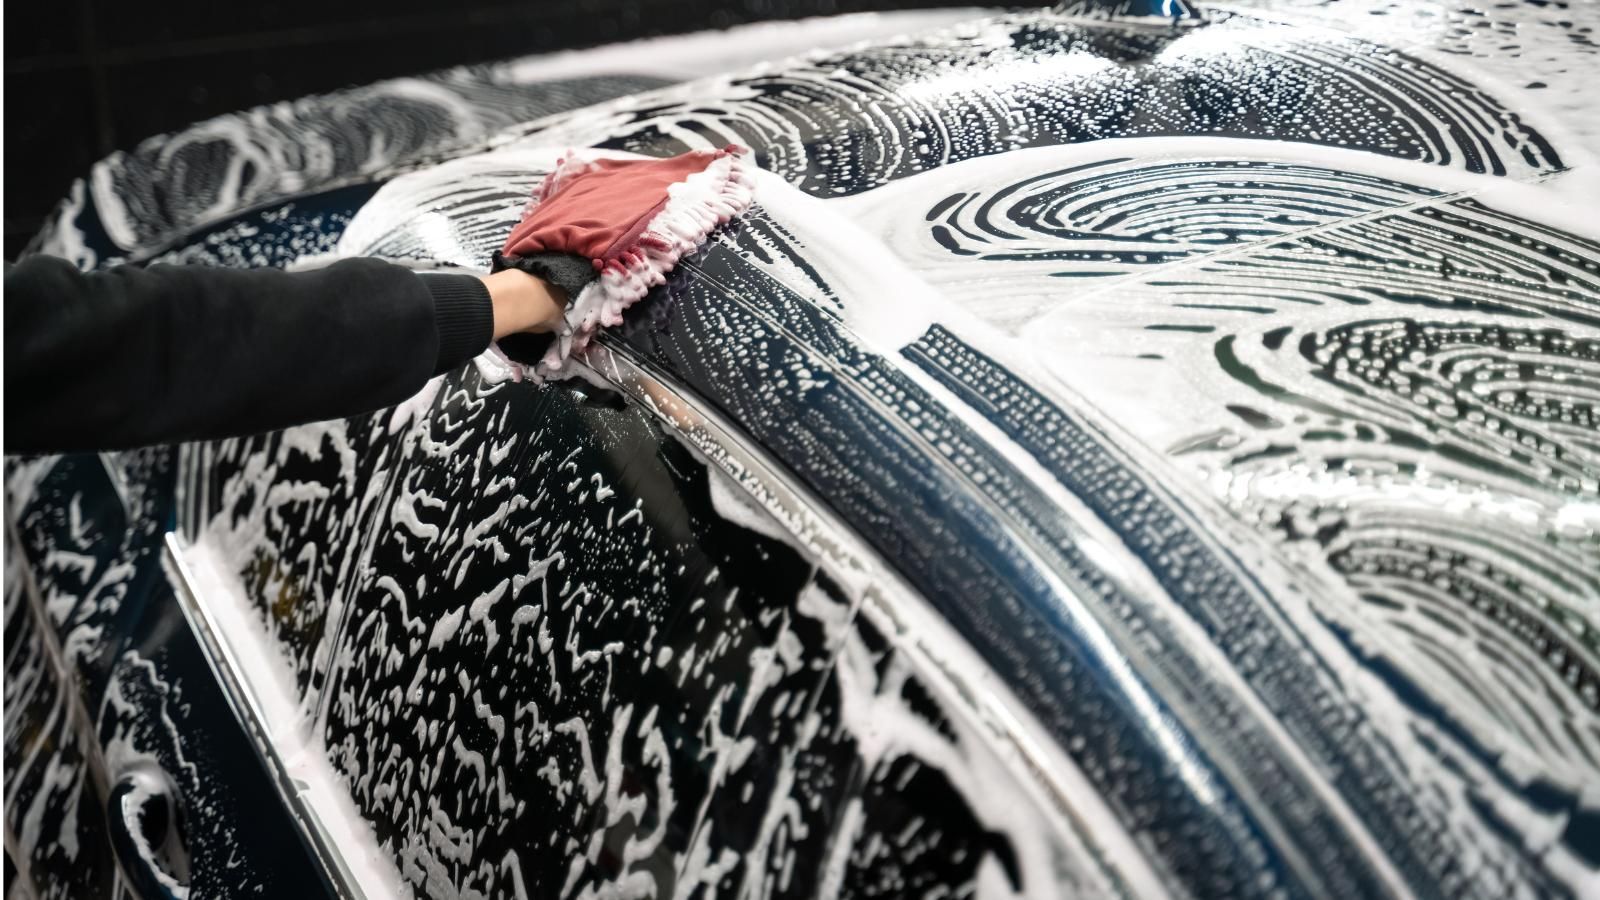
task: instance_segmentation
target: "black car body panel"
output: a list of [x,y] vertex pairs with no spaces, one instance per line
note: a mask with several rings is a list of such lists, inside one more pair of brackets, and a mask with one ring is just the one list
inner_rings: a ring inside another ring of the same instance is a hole
[[[93,222],[130,215],[77,206],[77,243],[94,257],[301,265],[344,254],[483,269],[532,185],[566,145],[659,155],[735,141],[751,145],[766,172],[755,209],[723,230],[599,343],[580,382],[532,384],[505,357],[489,354],[394,410],[262,436],[107,458],[145,504],[120,520],[80,458],[12,475],[34,493],[17,526],[45,598],[82,611],[57,623],[91,704],[135,676],[94,634],[160,634],[124,602],[97,603],[87,562],[48,563],[55,548],[125,563],[128,596],[161,594],[160,536],[170,525],[220,577],[201,581],[199,602],[252,609],[265,651],[393,876],[378,886],[432,896],[836,896],[1183,893],[1205,896],[1581,896],[1598,877],[1600,698],[1592,611],[1599,598],[1593,399],[1600,292],[1600,242],[1529,184],[1585,186],[1587,157],[1559,125],[1423,40],[1395,44],[1281,11],[1210,10],[1162,25],[1076,10],[1011,14],[634,96],[500,130],[488,138],[206,222],[171,245],[167,217],[96,233]],[[191,660],[192,641],[135,655]],[[161,684],[211,678],[188,660]]]

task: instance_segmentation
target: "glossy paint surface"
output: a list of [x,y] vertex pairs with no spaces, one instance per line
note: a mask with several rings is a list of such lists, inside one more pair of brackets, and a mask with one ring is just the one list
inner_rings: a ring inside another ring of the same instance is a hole
[[[236,565],[244,595],[265,607],[274,642],[288,653],[303,701],[379,842],[391,850],[402,878],[426,892],[572,894],[627,885],[651,895],[732,886],[786,897],[830,893],[840,885],[970,885],[980,877],[1017,882],[1019,864],[1040,871],[1071,858],[1025,793],[1006,788],[1006,770],[872,620],[859,616],[863,586],[839,584],[780,538],[784,530],[755,509],[731,519],[710,480],[716,477],[645,410],[613,393],[489,383],[471,371],[445,379],[414,424],[385,415],[285,441],[239,442],[196,452],[193,471],[210,473],[196,536]],[[855,856],[861,842],[887,842],[881,851]]]
[[[1594,625],[1600,594],[1600,475],[1592,398],[1600,371],[1600,243],[1585,211],[1598,199],[1583,136],[1600,132],[1582,92],[1592,13],[1509,3],[1488,12],[1446,6],[1256,3],[1176,26],[1045,11],[1001,16],[628,97],[504,130],[456,158],[245,214],[172,251],[174,259],[287,263],[328,252],[481,268],[548,161],[568,145],[660,154],[740,140],[769,171],[752,210],[636,309],[602,350],[660,380],[640,394],[603,365],[594,384],[529,385],[492,354],[391,412],[184,451],[177,465],[179,524],[226,559],[360,815],[408,889],[422,896],[1096,894],[1167,889],[1207,896],[1370,895],[1581,896],[1600,888],[1600,698]],[[844,564],[774,510],[669,411],[687,406],[722,419],[816,504],[855,562]],[[1523,59],[1540,61],[1538,87],[1509,79]]]
[[[430,188],[396,182],[371,208],[379,222],[406,222],[384,199],[472,196],[473,173],[542,143],[587,142],[658,154],[725,138],[751,141],[771,170],[865,226],[849,253],[829,253],[830,232],[849,227],[825,213],[773,214],[786,233],[707,260],[683,279],[664,330],[629,341],[717,403],[804,474],[909,572],[923,572],[939,541],[892,537],[908,500],[901,472],[893,502],[871,488],[872,471],[896,456],[822,371],[892,404],[909,393],[823,333],[804,299],[874,337],[885,306],[909,322],[944,317],[930,298],[939,292],[1014,340],[951,316],[916,340],[885,339],[1001,429],[1098,515],[1207,638],[1191,651],[1180,631],[1147,665],[1189,687],[1164,691],[1227,770],[1280,772],[1313,760],[1310,793],[1337,798],[1306,822],[1277,826],[1310,855],[1293,864],[1335,880],[1358,872],[1312,824],[1350,816],[1393,856],[1387,876],[1415,888],[1473,883],[1481,891],[1578,889],[1589,877],[1589,817],[1581,786],[1595,775],[1590,619],[1595,590],[1593,464],[1586,465],[1585,328],[1592,327],[1593,240],[1493,206],[1481,193],[1581,225],[1548,187],[1506,192],[1505,181],[1589,184],[1541,129],[1445,64],[1332,31],[1240,15],[1215,17],[1206,31],[1149,33],[1032,16],[965,27],[916,45],[813,60],[799,68],[695,86],[693,99],[627,100],[533,130],[500,153],[434,175]],[[434,200],[453,228],[385,244],[471,266],[488,253],[465,203]],[[1304,377],[1335,392],[1327,401],[1298,394],[1239,358],[1231,323],[1256,321],[1255,345],[1317,364]],[[1483,346],[1501,391],[1431,374],[1428,357]],[[1548,674],[1523,686],[1463,670],[1438,642],[1463,644],[1487,663],[1531,652],[1513,671]],[[1565,835],[1534,865],[1505,833],[1539,816]],[[1287,799],[1292,779],[1270,778],[1258,816],[1309,807]],[[889,291],[866,270],[886,265],[874,251],[911,264]],[[1264,736],[1213,723],[1230,704]],[[1529,436],[1484,401],[1546,423]],[[1260,555],[1251,577],[1228,574],[1230,557]],[[1217,549],[1203,529],[1250,527]],[[935,576],[918,585],[935,595],[961,580]],[[1563,357],[1513,363],[1538,346]],[[822,410],[815,436],[796,425]],[[739,383],[756,347],[756,376]],[[1162,485],[1174,470],[1201,477]],[[517,190],[484,178],[483,191]],[[1157,818],[1182,821],[1170,803]]]
[[196,896],[221,896],[233,891],[322,893],[327,889],[317,868],[302,863],[278,869],[267,863],[272,857],[288,863],[304,855],[295,829],[254,773],[251,748],[213,684],[164,580],[151,542],[171,520],[171,451],[163,450],[105,456],[62,457],[43,471],[13,470],[7,504],[23,511],[8,539],[7,626],[7,825],[25,877],[42,897],[121,896],[127,882],[109,851],[109,792],[136,771],[160,771],[178,789],[180,828],[197,837],[179,856],[194,875],[186,881]]
[[[947,24],[977,13],[951,9],[840,16],[761,25],[591,48],[580,52],[527,57],[398,79],[216,117],[176,133],[149,138],[130,152],[112,154],[77,183],[32,248],[74,260],[84,267],[145,259],[174,244],[194,246],[198,231],[255,207],[388,177],[395,170],[455,155],[507,127],[655,86],[679,82],[808,50]],[[338,234],[337,222],[307,224],[298,235]],[[227,242],[236,252],[254,243],[242,233]],[[276,265],[271,259],[246,259],[233,264]]]

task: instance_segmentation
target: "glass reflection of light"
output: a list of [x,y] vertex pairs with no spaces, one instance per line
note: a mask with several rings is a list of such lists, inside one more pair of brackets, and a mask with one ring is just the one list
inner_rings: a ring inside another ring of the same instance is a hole
[[1556,531],[1582,539],[1600,537],[1600,503],[1576,500],[1569,500],[1558,507],[1553,523]]
[[1128,657],[1117,645],[1078,596],[1069,589],[1058,590],[1065,617],[1074,623],[1081,637],[1092,649],[1093,655],[1130,703],[1143,727],[1155,740],[1197,801],[1207,806],[1214,806],[1221,796],[1212,774],[1200,760],[1198,752],[1173,716],[1163,709],[1148,684],[1137,672]]
[[[1243,55],[1248,51],[1283,41],[1273,33],[1284,29],[1280,26],[1254,27],[1230,27],[1226,25],[1213,25],[1188,31],[1155,54],[1154,61],[1167,64],[1194,59],[1214,59]],[[1304,42],[1308,30],[1296,28],[1292,33],[1296,42]]]
[[1482,488],[1457,486],[1438,482],[1428,483],[1429,473],[1420,467],[1412,478],[1376,478],[1350,474],[1314,473],[1300,466],[1284,471],[1265,473],[1216,473],[1211,479],[1214,495],[1240,502],[1255,500],[1312,502],[1333,507],[1366,500],[1431,509],[1457,515],[1470,512],[1515,523],[1522,527],[1533,527],[1553,516],[1555,524],[1564,529],[1600,530],[1600,504],[1571,500],[1552,508],[1531,498],[1514,496]]
[[1011,94],[1026,88],[1035,90],[1055,80],[1085,78],[1116,67],[1115,61],[1088,52],[1074,51],[1064,54],[1008,60],[987,66],[951,70],[900,87],[896,93],[903,99],[928,104],[943,102],[971,93]]
[[430,211],[422,213],[413,221],[414,236],[420,241],[429,255],[436,258],[453,260],[461,255],[461,249],[457,240],[455,230],[449,217],[442,213]]

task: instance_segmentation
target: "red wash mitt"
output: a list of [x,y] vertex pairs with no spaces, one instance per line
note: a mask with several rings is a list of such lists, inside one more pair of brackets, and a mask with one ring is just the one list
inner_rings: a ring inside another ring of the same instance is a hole
[[609,157],[598,151],[569,152],[538,188],[496,259],[496,268],[518,267],[568,286],[573,257],[589,261],[596,275],[574,293],[563,325],[535,369],[540,376],[559,376],[570,356],[582,352],[599,327],[621,324],[623,311],[663,281],[681,257],[703,244],[714,228],[747,209],[752,201],[747,148],[732,145],[719,151],[694,151],[664,159]]

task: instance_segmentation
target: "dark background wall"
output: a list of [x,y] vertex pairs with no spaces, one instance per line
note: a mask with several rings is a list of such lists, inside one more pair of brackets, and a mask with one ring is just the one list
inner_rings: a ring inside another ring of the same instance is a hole
[[756,21],[892,8],[969,5],[945,0],[586,0],[509,3],[480,0],[298,0],[168,0],[158,3],[129,3],[124,0],[27,0],[5,3],[4,90],[5,150],[4,195],[5,257],[14,258],[72,182],[96,160],[148,137],[221,113],[394,76],[414,74],[447,66]]

